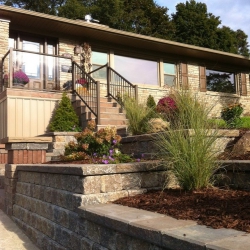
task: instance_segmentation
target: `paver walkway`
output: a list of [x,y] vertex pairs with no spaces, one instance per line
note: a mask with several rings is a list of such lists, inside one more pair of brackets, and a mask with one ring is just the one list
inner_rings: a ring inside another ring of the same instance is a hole
[[0,250],[39,250],[22,231],[1,209],[0,208]]

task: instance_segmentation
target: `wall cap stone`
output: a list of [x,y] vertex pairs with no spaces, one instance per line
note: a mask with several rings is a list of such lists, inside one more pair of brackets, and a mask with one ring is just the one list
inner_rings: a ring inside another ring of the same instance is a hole
[[40,136],[42,137],[6,137],[0,140],[0,143],[4,144],[7,143],[28,143],[26,142],[33,143],[48,143],[52,142],[52,138],[50,137],[44,137]]
[[150,162],[142,162],[138,163],[134,163],[112,164],[73,164],[69,165],[65,164],[20,164],[16,165],[16,170],[19,171],[41,172],[52,173],[56,173],[72,175],[88,176],[97,175],[124,173],[146,172],[147,171],[163,171],[167,170],[167,167],[163,166],[157,162],[152,163]]
[[245,250],[249,249],[250,239],[250,235],[244,232],[231,229],[214,229],[201,225],[197,225],[196,221],[184,220],[178,220],[171,217],[156,213],[134,208],[113,204],[95,204],[97,205],[81,206],[77,209],[79,216],[102,226],[110,228],[116,231],[124,233],[132,237],[138,238],[144,241],[152,243],[164,249],[174,250],[179,249],[220,249],[227,250],[238,249]]

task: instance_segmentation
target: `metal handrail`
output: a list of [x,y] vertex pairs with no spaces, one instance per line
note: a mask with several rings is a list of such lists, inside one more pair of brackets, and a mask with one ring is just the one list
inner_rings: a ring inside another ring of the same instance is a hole
[[[91,77],[89,73],[85,72],[83,68],[79,66],[76,62],[72,61],[72,90],[80,99],[95,116],[97,125],[101,124],[100,123],[100,82],[95,80]],[[77,89],[76,86],[77,83],[79,83],[79,87]]]
[[131,83],[116,71],[112,68],[109,66],[107,66],[107,96],[109,96],[116,100],[120,105],[123,105],[123,101],[125,97],[126,96],[130,97],[135,98],[136,102],[138,99],[138,86]]

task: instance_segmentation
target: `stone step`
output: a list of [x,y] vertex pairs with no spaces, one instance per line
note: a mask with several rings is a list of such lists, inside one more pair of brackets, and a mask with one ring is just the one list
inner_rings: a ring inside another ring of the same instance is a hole
[[112,120],[108,118],[101,118],[100,121],[100,125],[113,126],[121,126],[121,125],[125,126],[127,125],[127,121],[126,119]]

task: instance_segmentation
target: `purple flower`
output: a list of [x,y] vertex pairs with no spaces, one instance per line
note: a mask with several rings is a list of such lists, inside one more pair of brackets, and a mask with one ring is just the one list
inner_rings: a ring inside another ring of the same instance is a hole
[[117,142],[117,140],[113,140],[113,141],[114,146]]
[[109,160],[114,161],[114,157],[113,159],[110,155],[109,157]]
[[138,159],[135,160],[138,162],[142,161],[138,158]]
[[96,157],[97,155],[97,153],[93,153],[93,156]]
[[110,150],[109,151],[111,157],[113,154],[113,150],[112,149]]
[[102,160],[102,163],[107,164],[109,163],[108,160]]
[[29,78],[28,77],[23,71],[19,70],[19,71],[14,72],[13,78],[13,82],[15,83],[19,83],[26,84],[29,82]]

